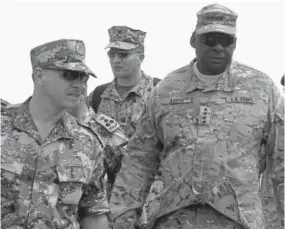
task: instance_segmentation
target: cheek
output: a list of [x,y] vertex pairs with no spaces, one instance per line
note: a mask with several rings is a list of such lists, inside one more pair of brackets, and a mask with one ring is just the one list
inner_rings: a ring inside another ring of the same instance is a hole
[[229,47],[225,48],[226,53],[230,56],[232,56],[235,49],[235,45],[230,45]]
[[135,68],[136,68],[137,64],[137,61],[136,60],[132,58],[127,58],[129,59],[124,60],[125,66],[127,66],[128,70],[130,70],[130,71]]
[[53,96],[62,96],[65,92],[67,88],[67,83],[60,81],[62,80],[57,80],[55,83],[55,81],[50,83],[46,85],[46,89],[50,95],[51,94]]
[[207,46],[200,43],[199,43],[196,48],[196,55],[198,59],[201,58],[201,59],[205,57],[210,50],[210,47]]

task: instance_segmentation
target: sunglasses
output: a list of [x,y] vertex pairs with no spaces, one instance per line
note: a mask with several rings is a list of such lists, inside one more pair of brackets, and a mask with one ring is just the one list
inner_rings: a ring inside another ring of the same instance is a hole
[[116,55],[117,53],[117,56],[121,59],[128,57],[130,55],[135,53],[136,52],[125,51],[109,50],[107,53],[109,58],[114,58]]
[[70,81],[70,82],[75,80],[79,78],[82,82],[86,82],[89,78],[89,74],[88,74],[84,72],[75,71],[69,70],[64,70],[62,76],[66,81]]
[[219,44],[224,47],[227,47],[235,43],[236,39],[235,37],[227,34],[219,33],[209,33],[205,34],[202,34],[200,38],[201,43],[202,43],[210,47],[212,47],[218,44]]

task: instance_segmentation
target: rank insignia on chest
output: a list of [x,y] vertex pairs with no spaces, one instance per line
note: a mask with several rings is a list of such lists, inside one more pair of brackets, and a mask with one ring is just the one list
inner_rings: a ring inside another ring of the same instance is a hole
[[95,119],[97,123],[101,124],[102,126],[110,132],[112,133],[113,132],[117,129],[119,128],[119,124],[113,119],[103,114],[99,114]]
[[200,125],[206,125],[210,124],[211,114],[211,108],[207,106],[200,106],[200,110],[199,114],[198,123]]

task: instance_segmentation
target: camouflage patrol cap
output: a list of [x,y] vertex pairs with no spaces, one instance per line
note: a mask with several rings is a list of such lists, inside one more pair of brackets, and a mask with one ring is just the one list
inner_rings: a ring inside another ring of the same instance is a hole
[[236,22],[238,15],[234,12],[228,8],[222,5],[218,4],[211,4],[202,8],[197,14],[197,21],[196,30],[195,30],[197,34],[200,34],[212,32],[219,32],[234,35],[236,34]]
[[42,68],[70,70],[75,71],[84,72],[93,76],[97,77],[85,63],[85,46],[84,42],[80,40],[64,39],[59,39],[61,40],[52,41],[33,48],[30,52],[32,67],[34,69],[38,67]]
[[137,48],[141,46],[143,47],[144,45],[144,41],[146,34],[147,33],[140,30],[136,30],[126,26],[112,26],[108,31],[110,39],[109,38],[110,43],[105,47],[108,48],[116,48],[124,50],[131,50]]

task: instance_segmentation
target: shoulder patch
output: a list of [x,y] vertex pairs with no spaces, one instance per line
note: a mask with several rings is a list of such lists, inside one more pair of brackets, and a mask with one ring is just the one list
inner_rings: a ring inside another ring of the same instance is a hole
[[113,132],[117,129],[118,129],[120,125],[113,119],[103,114],[98,114],[95,118],[96,122],[103,126],[106,129],[110,132],[112,133]]

